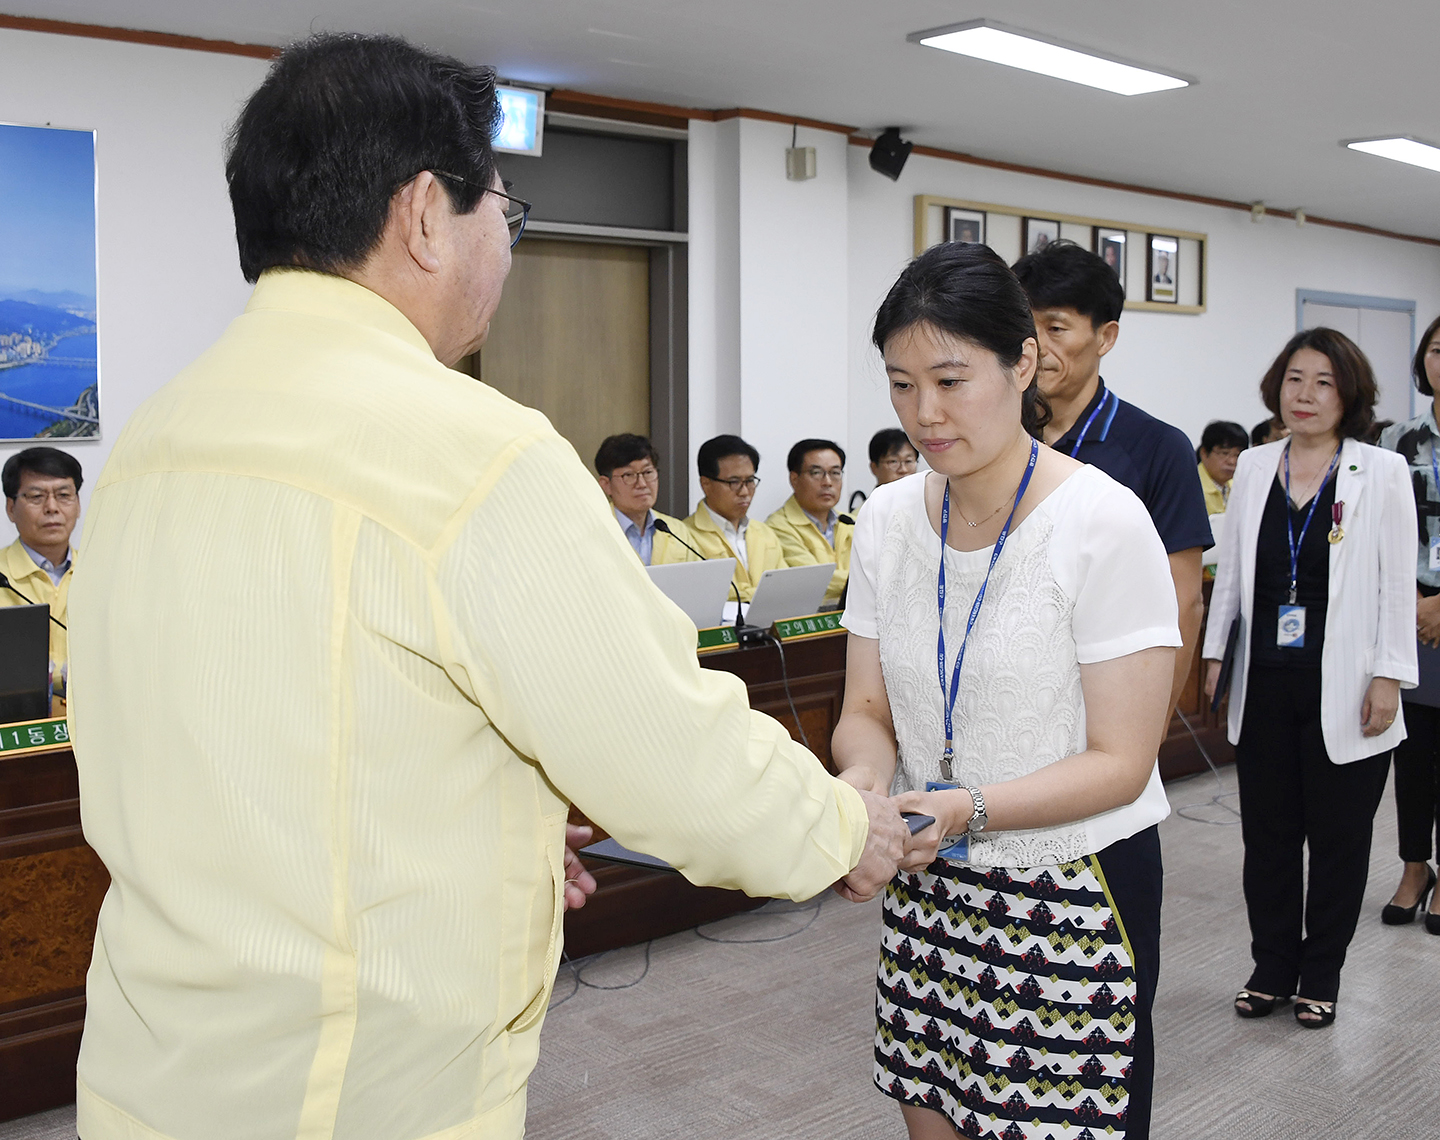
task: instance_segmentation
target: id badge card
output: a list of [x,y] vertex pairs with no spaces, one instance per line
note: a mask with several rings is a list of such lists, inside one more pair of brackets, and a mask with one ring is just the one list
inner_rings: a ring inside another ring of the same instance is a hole
[[1429,569],[1433,571],[1440,570],[1440,536],[1436,536],[1431,538],[1429,542]]
[[1306,612],[1305,607],[1296,605],[1280,605],[1278,610],[1277,647],[1304,648],[1304,641]]
[[[938,851],[937,856],[941,858],[962,862],[968,861],[969,847],[969,835],[961,836],[954,842],[947,846],[942,846]],[[927,781],[925,788],[927,792],[943,790],[952,790],[958,788],[959,784],[939,781]]]

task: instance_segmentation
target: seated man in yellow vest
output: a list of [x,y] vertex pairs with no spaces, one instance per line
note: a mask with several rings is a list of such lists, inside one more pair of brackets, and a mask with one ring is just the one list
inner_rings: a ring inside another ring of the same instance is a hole
[[[647,566],[697,560],[697,556],[686,548],[681,540],[694,544],[686,526],[679,520],[652,510],[659,490],[658,455],[647,437],[629,433],[608,436],[597,451],[594,462],[600,485],[610,501],[618,523],[641,561]],[[656,528],[656,519],[661,520],[671,533]]]
[[837,566],[825,594],[825,603],[838,603],[847,583],[854,526],[851,517],[835,511],[843,489],[845,453],[837,443],[822,439],[807,439],[794,444],[786,458],[793,495],[765,521],[779,538],[788,566],[801,566],[833,562]]
[[696,455],[703,500],[694,513],[685,520],[695,547],[708,558],[735,557],[734,583],[742,601],[749,602],[764,571],[787,565],[779,539],[766,523],[746,518],[759,480],[756,474],[760,457],[756,449],[738,436],[722,434],[703,443]]
[[[0,570],[11,585],[0,589],[0,606],[46,604],[57,622],[67,623],[67,603],[74,557],[69,542],[79,516],[78,491],[83,482],[81,466],[73,456],[52,447],[32,447],[9,457],[0,473],[0,481],[6,502],[6,514],[20,537],[0,553]],[[54,692],[63,697],[68,673],[68,648],[65,628],[50,622],[50,659]]]

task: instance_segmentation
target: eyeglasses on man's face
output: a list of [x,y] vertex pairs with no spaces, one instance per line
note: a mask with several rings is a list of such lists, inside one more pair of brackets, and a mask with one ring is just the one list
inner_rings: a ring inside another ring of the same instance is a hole
[[[532,204],[505,192],[446,171],[436,169],[430,171],[436,176],[478,189],[483,194],[487,193],[496,195],[505,201],[505,220],[509,231],[511,249],[517,244],[524,231]],[[504,185],[507,191],[511,184],[504,181]]]
[[732,493],[737,493],[742,489],[753,491],[762,482],[758,476],[751,476],[747,477],[734,477],[722,479],[718,478],[709,481],[722,484],[728,487]]
[[880,466],[891,471],[915,471],[918,467],[918,458],[912,455],[903,457],[897,456],[889,457],[881,461]]
[[842,467],[823,468],[816,465],[803,469],[802,473],[811,480],[817,482],[843,482],[844,471]]
[[47,503],[49,499],[53,498],[57,506],[63,510],[74,506],[78,500],[78,496],[75,491],[68,489],[31,489],[18,494],[17,498],[33,509],[43,509]]
[[614,477],[627,487],[634,488],[642,481],[647,484],[658,482],[658,470],[653,467],[649,467],[638,471],[623,471]]

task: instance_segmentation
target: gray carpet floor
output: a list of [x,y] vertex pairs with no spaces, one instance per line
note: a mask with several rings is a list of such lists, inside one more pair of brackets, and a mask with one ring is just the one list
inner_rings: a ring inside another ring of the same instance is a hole
[[[879,936],[878,902],[855,907],[829,894],[816,905],[772,904],[757,912],[588,961],[562,971],[543,1034],[541,1061],[531,1082],[528,1135],[532,1140],[721,1140],[903,1138],[898,1109],[870,1083],[873,983]],[[1287,1009],[1264,1021],[1235,1018],[1229,1003],[1249,972],[1248,936],[1240,888],[1241,842],[1234,816],[1209,800],[1218,791],[1233,791],[1233,772],[1219,786],[1210,775],[1168,785],[1175,814],[1161,826],[1166,868],[1162,974],[1156,1008],[1157,1080],[1153,1136],[1158,1140],[1382,1140],[1440,1137],[1440,942],[1421,927],[1383,928],[1377,914],[1398,881],[1393,807],[1388,795],[1379,813],[1365,911],[1346,965],[1336,1025],[1324,1032],[1301,1029]],[[0,1140],[74,1140],[73,1108],[0,1125]],[[1343,826],[1344,805],[1336,805],[1336,826]]]

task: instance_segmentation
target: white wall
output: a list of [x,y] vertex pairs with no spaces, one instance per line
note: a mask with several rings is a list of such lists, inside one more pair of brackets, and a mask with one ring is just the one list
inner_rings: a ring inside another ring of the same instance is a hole
[[866,441],[877,428],[895,424],[877,353],[868,343],[868,329],[878,305],[900,269],[913,254],[913,199],[916,194],[929,194],[1130,222],[1209,234],[1207,313],[1192,315],[1127,311],[1122,318],[1120,339],[1102,369],[1107,382],[1128,400],[1185,431],[1194,441],[1210,419],[1230,419],[1249,427],[1267,415],[1258,395],[1259,378],[1296,328],[1296,288],[1411,299],[1417,302],[1417,332],[1440,310],[1440,248],[1274,218],[1254,225],[1248,213],[1003,171],[924,156],[912,156],[897,183],[869,171],[866,148],[850,146],[850,313],[847,341],[850,351],[850,444],[857,456],[849,466],[850,489],[872,485],[862,460]]
[[[204,349],[244,306],[249,290],[239,272],[222,159],[223,138],[240,105],[265,75],[266,63],[256,59],[0,29],[0,122],[95,129],[99,192],[97,209],[101,432],[99,441],[56,443],[80,459],[89,485],[97,478],[117,434],[138,404]],[[0,515],[0,543],[13,541],[13,527]],[[0,462],[26,444],[0,444]]]

